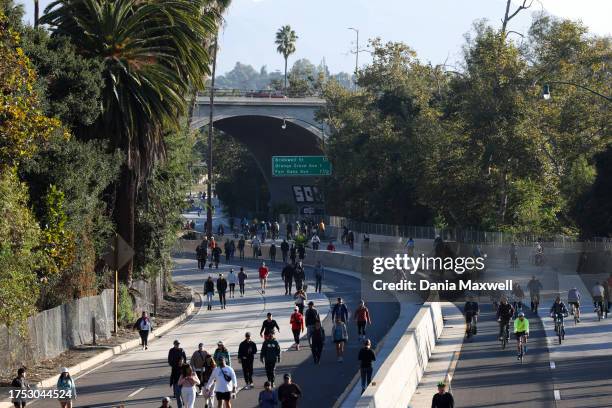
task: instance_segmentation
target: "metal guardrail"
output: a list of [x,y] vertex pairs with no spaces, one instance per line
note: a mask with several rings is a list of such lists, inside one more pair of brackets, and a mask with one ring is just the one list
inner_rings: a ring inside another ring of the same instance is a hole
[[[258,98],[283,99],[296,98],[321,97],[321,95],[317,93],[301,93],[285,92],[277,90],[272,90],[268,89],[258,90],[232,89],[228,88],[215,88],[214,96],[225,97],[235,97]],[[209,90],[205,90],[197,95],[203,97],[209,96]]]
[[[520,233],[482,231],[471,229],[447,228],[438,228],[434,226],[416,226],[370,223],[349,219],[345,217],[327,215],[320,217],[328,227],[341,228],[345,226],[353,232],[406,238],[423,239],[433,239],[439,236],[445,240],[487,245],[509,245],[514,242],[518,245],[530,245],[542,238],[547,246],[558,248],[567,248],[579,243],[583,244],[586,248],[594,248],[612,250],[612,238],[597,238],[587,241],[582,241],[575,237],[558,234],[548,234]],[[284,214],[280,215],[282,222],[292,222],[301,221],[305,217],[292,214]]]

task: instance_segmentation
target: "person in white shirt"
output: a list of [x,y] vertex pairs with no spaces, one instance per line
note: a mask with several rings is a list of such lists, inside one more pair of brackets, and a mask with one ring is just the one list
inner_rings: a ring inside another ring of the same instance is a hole
[[318,250],[321,241],[316,233],[312,236],[311,241],[311,243],[313,250]]
[[152,330],[152,323],[150,319],[145,311],[143,311],[142,316],[138,319],[134,325],[134,329],[139,331],[141,339],[141,345],[143,350],[148,349],[148,339],[149,335]]
[[235,289],[236,285],[238,282],[238,277],[233,268],[231,268],[229,273],[227,277],[227,282],[228,280],[229,286],[230,298],[234,298]]
[[218,366],[213,371],[206,387],[209,392],[214,391],[218,404],[218,408],[231,408],[231,400],[236,397],[237,381],[235,371],[230,367],[226,365],[225,359],[221,359]]
[[603,301],[604,300],[605,288],[598,282],[596,282],[591,291],[591,292],[593,299],[594,305],[596,308],[599,304],[599,306],[606,316],[607,318],[607,308]]

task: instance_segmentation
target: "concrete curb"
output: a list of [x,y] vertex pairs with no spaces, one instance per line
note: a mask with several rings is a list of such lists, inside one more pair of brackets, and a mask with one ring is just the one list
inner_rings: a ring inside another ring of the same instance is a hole
[[[68,368],[71,376],[75,375],[96,366],[117,355],[134,348],[140,345],[140,339],[136,338],[123,343],[94,356],[78,364]],[[151,334],[153,339],[158,338],[184,321],[191,315],[195,308],[195,304],[193,298],[196,294],[200,297],[199,293],[192,291],[192,300],[183,313],[156,329]],[[55,387],[58,377],[57,375],[41,381],[34,385],[34,388],[43,389],[49,389]],[[13,403],[9,401],[0,401],[0,408],[14,408]]]

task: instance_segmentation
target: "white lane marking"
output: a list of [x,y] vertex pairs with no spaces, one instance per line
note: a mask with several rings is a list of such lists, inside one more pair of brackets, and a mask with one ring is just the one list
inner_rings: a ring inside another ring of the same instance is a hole
[[128,398],[130,398],[134,396],[140,392],[145,389],[145,387],[141,387],[130,394],[129,393]]
[[561,401],[560,391],[558,390],[554,390],[554,394],[555,400],[559,401],[560,399]]
[[550,361],[550,367],[551,369],[555,369],[556,367],[556,365],[554,361]]

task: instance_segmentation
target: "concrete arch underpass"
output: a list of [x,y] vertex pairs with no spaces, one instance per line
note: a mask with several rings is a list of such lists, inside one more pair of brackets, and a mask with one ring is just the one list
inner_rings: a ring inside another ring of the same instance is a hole
[[[323,208],[323,202],[320,194],[308,194],[306,198],[302,193],[305,189],[309,191],[318,191],[318,180],[314,177],[272,177],[272,156],[318,156],[323,155],[323,142],[321,129],[290,119],[283,119],[292,116],[282,116],[278,117],[261,115],[245,115],[227,116],[216,117],[213,123],[215,128],[222,131],[244,144],[254,158],[268,185],[270,193],[270,209],[277,205],[286,204],[298,207],[306,207]],[[198,126],[201,132],[205,133],[208,128],[207,121],[201,120],[193,123]]]

